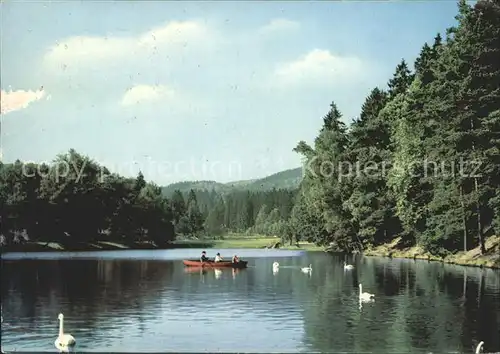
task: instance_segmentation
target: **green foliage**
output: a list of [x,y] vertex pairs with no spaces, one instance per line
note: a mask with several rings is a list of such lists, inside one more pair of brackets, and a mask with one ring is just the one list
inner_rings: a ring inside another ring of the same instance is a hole
[[204,224],[204,219],[199,207],[196,194],[194,190],[190,190],[187,197],[187,201],[184,210],[182,206],[184,199],[180,191],[177,191],[173,194],[176,195],[176,200],[175,204],[172,204],[172,210],[176,205],[178,210],[183,210],[178,213],[179,216],[178,221],[174,222],[176,234],[193,237],[199,236],[204,229],[203,222]]
[[[332,244],[338,248],[346,250],[377,245],[401,236],[408,245],[418,244],[435,253],[444,253],[481,246],[481,252],[485,251],[485,233],[499,233],[500,189],[500,54],[500,4],[496,1],[479,1],[472,7],[462,0],[458,4],[457,26],[447,30],[447,38],[444,42],[439,34],[435,37],[433,45],[424,44],[415,64],[415,73],[411,72],[404,58],[397,66],[393,77],[388,81],[388,93],[376,88],[370,93],[362,107],[360,117],[353,122],[348,132],[343,126],[338,108],[333,104],[323,120],[323,124],[313,148],[301,140],[294,150],[303,155],[309,169],[304,177],[289,224],[289,232],[296,237],[305,237],[319,244]],[[323,168],[327,163],[338,170],[331,174]],[[370,163],[376,170],[367,170]]]
[[157,246],[164,245],[175,238],[172,221],[173,216],[169,202],[162,196],[160,188],[144,180],[141,172],[134,181],[108,172],[106,168],[71,149],[67,154],[57,156],[50,166],[27,164],[17,161],[13,164],[0,164],[0,193],[2,232],[2,245],[28,241],[47,242],[59,242],[66,246],[97,241],[117,241],[129,243],[140,242],[154,242]]
[[273,190],[264,192],[242,191],[236,191],[226,194],[213,191],[209,192],[203,190],[195,192],[200,203],[208,210],[204,224],[207,236],[218,236],[230,233],[240,233],[255,234],[273,236],[284,236],[286,233],[287,221],[291,212],[295,191],[286,189]]

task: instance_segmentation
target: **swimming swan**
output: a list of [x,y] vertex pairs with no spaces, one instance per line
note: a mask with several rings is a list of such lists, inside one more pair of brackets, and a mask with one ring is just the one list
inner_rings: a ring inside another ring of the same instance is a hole
[[369,301],[373,299],[374,299],[375,295],[370,293],[364,292],[362,290],[362,285],[360,282],[359,287],[359,297],[361,301]]
[[74,338],[71,334],[65,334],[63,328],[64,324],[64,317],[62,313],[61,312],[58,316],[59,324],[59,334],[56,340],[55,341],[55,345],[57,349],[66,348],[71,346],[75,346],[76,342]]
[[301,268],[301,271],[305,273],[310,273],[312,270],[312,264],[310,264],[309,267],[305,267]]
[[354,266],[349,264],[349,266],[345,261],[344,264],[344,269],[346,270],[350,270],[354,269]]
[[275,269],[279,268],[279,263],[275,261],[272,266],[273,266],[273,269]]
[[478,354],[480,353],[484,344],[484,341],[481,341],[476,348],[475,353]]

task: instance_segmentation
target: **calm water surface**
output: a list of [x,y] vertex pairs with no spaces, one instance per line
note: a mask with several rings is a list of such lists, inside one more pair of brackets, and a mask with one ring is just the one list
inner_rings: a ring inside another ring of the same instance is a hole
[[[7,254],[2,257],[1,299],[3,311],[1,339],[3,351],[55,351],[54,342],[58,332],[58,312],[65,314],[65,331],[71,333],[77,340],[75,351],[86,352],[198,352],[202,351],[277,352],[371,352],[398,353],[458,352],[471,353],[478,342],[484,339],[486,351],[500,351],[500,276],[498,271],[484,270],[416,261],[360,257],[346,259],[356,267],[351,271],[343,271],[344,257],[318,252],[299,252],[271,250],[220,250],[223,255],[230,256],[235,253],[249,261],[249,269],[199,272],[187,272],[180,259],[198,256],[201,250],[180,249],[165,251],[117,251],[107,252]],[[365,290],[376,295],[376,302],[359,305],[358,285],[361,281]],[[313,269],[312,275],[302,273],[299,268],[311,264]],[[271,264],[279,260],[280,270],[274,275]],[[212,257],[218,250],[209,250]]]

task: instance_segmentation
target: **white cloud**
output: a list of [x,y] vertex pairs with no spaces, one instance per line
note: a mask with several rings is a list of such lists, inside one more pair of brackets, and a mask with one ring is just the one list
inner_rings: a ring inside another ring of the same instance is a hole
[[[10,90],[8,91],[0,90],[0,114],[6,114],[10,112],[26,108],[30,103],[40,100],[45,97],[46,93],[42,86],[38,91],[28,90],[20,90],[14,91]],[[49,99],[50,95],[46,98]]]
[[300,23],[295,21],[290,20],[286,19],[278,18],[272,20],[267,24],[265,26],[261,27],[259,31],[262,33],[268,33],[278,31],[296,30],[296,29],[300,28]]
[[174,98],[175,94],[174,90],[162,85],[151,86],[149,85],[136,85],[125,92],[120,103],[124,106],[129,106],[146,102],[155,102],[163,100],[170,100]]
[[199,21],[171,21],[166,24],[136,36],[122,37],[114,36],[102,37],[80,36],[70,37],[59,42],[49,48],[45,55],[44,60],[45,64],[59,70],[65,69],[69,66],[75,66],[87,63],[93,63],[133,56],[138,54],[147,56],[159,50],[163,47],[168,47],[169,52],[173,49],[184,49],[192,45],[203,45],[212,34],[209,28]]
[[276,68],[274,75],[273,80],[278,79],[280,84],[309,83],[320,83],[351,80],[359,77],[366,72],[366,64],[360,59],[356,57],[338,56],[334,55],[327,50],[314,49],[314,50],[294,61],[283,63]]

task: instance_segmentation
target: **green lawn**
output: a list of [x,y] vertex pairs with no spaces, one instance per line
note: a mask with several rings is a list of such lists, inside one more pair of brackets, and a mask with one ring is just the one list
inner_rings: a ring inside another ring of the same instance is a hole
[[[218,240],[179,240],[174,242],[174,248],[179,245],[179,248],[216,248],[225,249],[234,248],[255,249],[264,248],[272,245],[279,241],[279,238],[273,237],[260,237],[256,235],[230,235],[225,238]],[[283,245],[278,249],[295,250],[321,251],[325,249],[323,248],[307,242],[300,242],[298,246]]]

